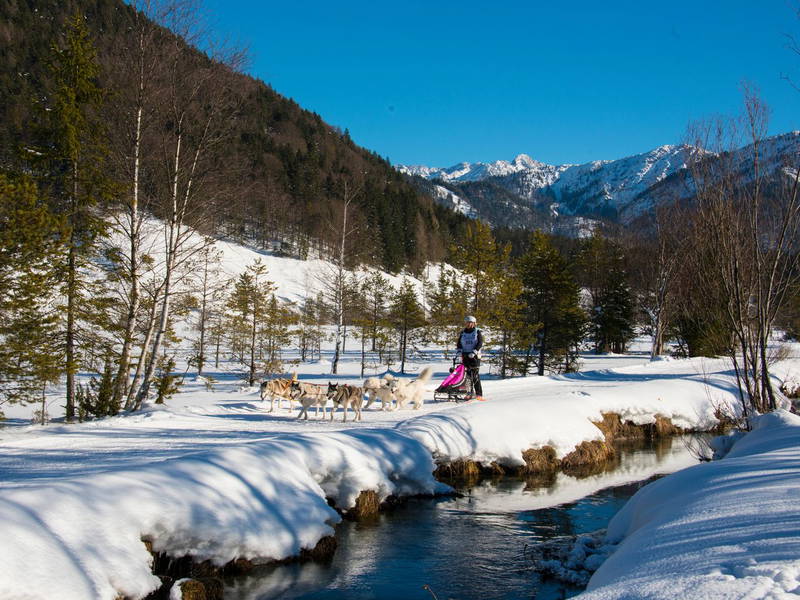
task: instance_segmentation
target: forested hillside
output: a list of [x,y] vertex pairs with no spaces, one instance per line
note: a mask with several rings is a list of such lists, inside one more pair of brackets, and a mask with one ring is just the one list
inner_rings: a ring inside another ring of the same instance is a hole
[[[225,112],[216,124],[214,155],[203,168],[215,171],[213,188],[209,187],[206,202],[214,204],[214,220],[194,224],[207,231],[301,257],[317,253],[327,255],[337,239],[337,228],[345,195],[352,196],[349,219],[354,226],[351,260],[372,263],[394,272],[406,267],[417,270],[425,261],[441,259],[465,218],[441,206],[409,184],[381,156],[357,146],[348,135],[274,91],[269,85],[236,71],[236,65],[213,64],[196,51],[179,70],[185,73],[200,66],[206,69],[205,81],[232,76],[227,82],[199,87],[197,96],[192,99],[199,111]],[[36,142],[37,110],[53,86],[48,65],[52,46],[64,40],[64,25],[73,14],[84,15],[102,68],[98,78],[106,95],[101,114],[107,125],[108,139],[103,141],[122,159],[108,163],[113,179],[124,182],[127,177],[125,131],[130,129],[131,98],[136,92],[137,17],[134,9],[120,0],[1,0],[0,9],[0,159],[5,170],[18,170],[23,164],[19,149]],[[143,70],[151,89],[157,87],[170,56],[165,48],[177,42],[164,32],[152,39],[151,58]],[[157,166],[144,163],[142,167],[143,190],[154,192]],[[164,118],[149,131],[154,137],[174,124]],[[155,89],[150,95],[151,111],[163,100]],[[179,20],[176,27],[166,20],[173,30],[193,30]],[[222,103],[218,95],[223,89],[226,95]]]

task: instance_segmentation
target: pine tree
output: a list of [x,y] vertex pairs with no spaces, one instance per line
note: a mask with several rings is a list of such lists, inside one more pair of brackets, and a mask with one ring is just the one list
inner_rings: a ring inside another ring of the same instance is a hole
[[408,348],[413,330],[424,325],[426,321],[424,311],[417,299],[416,292],[408,280],[404,279],[403,283],[392,299],[390,310],[390,319],[398,333],[399,349],[399,356],[401,364],[401,373],[405,372],[405,364]]
[[369,273],[363,280],[361,287],[365,305],[365,309],[371,343],[371,351],[377,351],[376,345],[379,334],[379,330],[385,319],[387,298],[389,287],[388,279],[382,275],[380,271],[375,270]]
[[110,353],[108,353],[105,360],[103,371],[99,380],[93,376],[86,385],[78,385],[76,393],[76,405],[78,420],[83,421],[91,417],[101,417],[114,415],[121,409],[121,403],[114,398],[114,375],[113,371],[114,361]]
[[632,291],[626,280],[625,270],[614,264],[608,273],[610,279],[591,315],[591,320],[595,334],[595,340],[599,353],[609,350],[616,353],[624,353],[627,342],[634,336],[634,301]]
[[232,313],[231,328],[235,336],[232,346],[240,361],[248,367],[248,385],[255,386],[258,355],[257,351],[261,345],[262,335],[261,323],[266,319],[269,309],[269,298],[275,288],[274,284],[266,279],[266,267],[259,259],[247,268],[236,280],[228,305]]
[[596,233],[583,241],[575,262],[575,266],[581,286],[588,291],[591,303],[589,314],[596,352],[623,352],[627,343],[634,334],[635,301],[627,277],[622,248],[614,242]]
[[46,383],[55,382],[63,372],[63,352],[58,326],[58,317],[54,307],[54,287],[58,280],[58,258],[62,255],[64,233],[61,220],[50,211],[41,198],[35,184],[28,178],[12,179],[0,173],[0,340],[0,403],[27,402],[35,401],[42,396]]
[[183,379],[174,374],[176,363],[173,357],[163,354],[157,362],[155,381],[156,394],[155,403],[162,404],[178,392]]
[[486,282],[491,280],[496,272],[501,251],[497,244],[489,226],[481,221],[475,221],[467,224],[464,229],[463,233],[451,250],[454,265],[471,282],[467,294],[469,310],[480,320],[486,307],[485,296]]
[[264,317],[259,332],[264,350],[263,354],[267,361],[269,372],[280,372],[281,357],[282,349],[290,344],[291,338],[291,326],[297,322],[297,317],[288,307],[281,304],[273,292],[267,303]]
[[197,308],[197,318],[196,323],[197,337],[194,343],[196,364],[198,375],[202,374],[204,368],[207,361],[207,348],[214,316],[219,310],[225,294],[226,282],[220,280],[221,251],[214,252],[210,242],[201,253],[201,271],[198,277],[199,291],[199,300]]
[[441,344],[445,349],[445,353],[455,346],[462,320],[467,313],[467,302],[465,290],[459,283],[455,272],[442,263],[435,286],[430,294],[430,322],[431,336],[434,342]]
[[536,231],[531,237],[529,249],[519,260],[518,268],[523,286],[528,322],[536,336],[538,355],[537,373],[544,376],[546,364],[559,371],[573,371],[576,366],[578,346],[582,338],[585,317],[579,303],[579,289],[570,272],[566,261],[554,246],[549,236]]
[[323,296],[321,292],[315,297],[305,296],[299,313],[296,317],[296,326],[294,333],[297,337],[301,355],[300,359],[304,362],[313,359],[315,354],[319,360],[322,341],[326,338],[323,327],[325,322],[325,305]]
[[367,349],[368,343],[372,338],[372,327],[373,323],[368,304],[368,296],[364,292],[364,285],[362,281],[359,286],[354,289],[350,299],[348,309],[349,321],[355,330],[355,336],[360,342],[360,376],[364,377],[366,366]]
[[523,297],[523,285],[517,274],[510,264],[510,245],[503,252],[500,265],[491,284],[489,307],[485,317],[485,325],[494,332],[497,340],[490,340],[487,335],[485,342],[485,348],[493,343],[499,347],[500,376],[504,378],[508,376],[510,370],[519,370],[515,357],[514,350],[526,350],[531,342],[530,330],[525,318],[525,303]]
[[62,287],[66,304],[64,308],[64,346],[66,382],[66,419],[71,422],[75,416],[75,376],[80,366],[81,320],[90,320],[97,314],[95,298],[101,297],[91,280],[83,275],[84,267],[97,250],[97,245],[107,226],[105,219],[94,208],[98,201],[108,198],[114,188],[104,169],[107,153],[103,143],[104,131],[99,113],[105,94],[97,82],[101,72],[83,15],[77,14],[69,21],[63,48],[53,47],[53,56],[49,68],[53,84],[40,113],[41,122],[38,129],[39,147],[27,155],[41,188],[49,197],[56,212],[63,216],[67,228]]
[[788,336],[792,339],[796,341],[800,340],[800,288],[796,287],[791,292],[787,301],[786,306],[783,312],[781,322]]

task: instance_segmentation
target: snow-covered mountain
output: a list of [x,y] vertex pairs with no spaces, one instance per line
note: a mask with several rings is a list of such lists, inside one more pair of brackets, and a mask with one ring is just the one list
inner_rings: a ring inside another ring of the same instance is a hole
[[[548,165],[521,153],[512,161],[499,160],[491,163],[460,163],[448,168],[399,165],[397,169],[404,173],[442,182],[465,203],[471,204],[467,183],[491,181],[518,197],[521,205],[545,208],[555,216],[579,216],[602,217],[623,222],[629,222],[648,212],[660,202],[692,195],[685,177],[688,161],[696,149],[685,145],[664,145],[647,152],[615,160],[602,160],[581,164]],[[759,148],[765,172],[773,172],[785,166],[787,156],[796,156],[800,148],[800,132],[795,131],[763,140]],[[752,145],[738,150],[743,169],[749,168]],[[492,219],[490,215],[480,214],[481,217]]]
[[520,154],[511,162],[500,160],[489,163],[469,163],[463,162],[448,168],[444,168],[420,166],[409,166],[399,165],[398,170],[407,174],[420,176],[429,179],[439,179],[449,182],[478,181],[489,177],[504,176],[525,171],[545,171],[559,168],[535,160],[525,154]]
[[461,213],[469,217],[474,218],[478,217],[476,210],[464,199],[441,185],[434,185],[434,193],[437,199],[443,204],[452,208],[457,212]]

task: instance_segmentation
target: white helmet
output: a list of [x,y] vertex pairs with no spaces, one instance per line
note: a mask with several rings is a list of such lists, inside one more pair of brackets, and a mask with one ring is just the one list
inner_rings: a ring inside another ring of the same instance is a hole
[[471,315],[469,315],[465,317],[464,320],[466,323],[472,322],[473,323],[477,323],[477,321],[475,317]]

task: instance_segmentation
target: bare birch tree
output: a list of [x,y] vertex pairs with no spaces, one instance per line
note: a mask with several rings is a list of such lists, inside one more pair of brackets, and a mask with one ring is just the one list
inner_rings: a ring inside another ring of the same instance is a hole
[[360,188],[351,186],[345,179],[343,183],[341,225],[336,231],[337,248],[333,263],[330,267],[325,268],[321,276],[321,282],[335,328],[334,339],[334,355],[332,361],[331,374],[337,374],[340,357],[342,350],[345,327],[345,316],[348,291],[351,286],[349,281],[350,277],[346,267],[348,259],[348,242],[359,230],[358,226],[353,225],[352,205],[359,193]]
[[[743,409],[748,417],[751,411],[764,412],[777,408],[777,398],[771,382],[769,340],[777,314],[785,302],[798,277],[798,237],[800,225],[800,203],[798,199],[799,165],[797,156],[776,158],[765,156],[763,143],[767,129],[768,109],[751,90],[745,89],[744,117],[737,121],[718,121],[694,127],[694,144],[702,150],[690,164],[697,197],[697,210],[694,239],[710,250],[703,253],[705,264],[700,265],[698,285],[718,285],[726,301],[725,316],[734,340],[730,355],[737,377]],[[790,161],[782,164],[771,164],[775,160]],[[746,140],[749,144],[741,149],[741,140]]]
[[160,152],[160,164],[154,173],[154,186],[157,196],[153,208],[163,220],[163,279],[152,343],[132,409],[137,409],[148,396],[159,353],[167,331],[172,301],[180,273],[206,245],[206,238],[196,235],[195,229],[208,229],[213,222],[224,168],[220,151],[230,132],[229,121],[236,114],[237,96],[232,75],[243,63],[243,54],[208,50],[208,55],[202,54],[190,46],[213,47],[198,31],[195,6],[185,3],[168,15],[164,24],[178,35],[170,40],[170,47],[164,59],[164,111],[160,114],[158,147]]
[[135,342],[134,336],[141,303],[141,284],[143,264],[146,252],[142,247],[145,237],[144,227],[149,210],[149,199],[143,192],[144,157],[153,149],[147,147],[148,134],[152,135],[159,103],[159,94],[164,83],[157,75],[163,56],[162,49],[168,32],[158,24],[170,19],[170,14],[180,10],[182,3],[177,0],[132,0],[133,24],[126,43],[120,47],[116,62],[120,67],[112,71],[112,83],[119,92],[115,97],[115,112],[119,115],[120,125],[117,129],[121,136],[115,140],[115,158],[120,172],[124,174],[127,190],[120,196],[119,211],[113,215],[114,227],[125,241],[125,246],[118,249],[123,274],[118,280],[123,284],[122,299],[125,309],[122,320],[121,349],[114,381],[113,401],[119,404],[127,391],[132,350]]

